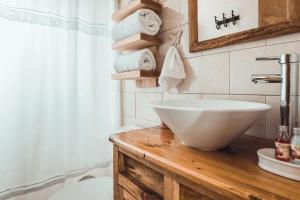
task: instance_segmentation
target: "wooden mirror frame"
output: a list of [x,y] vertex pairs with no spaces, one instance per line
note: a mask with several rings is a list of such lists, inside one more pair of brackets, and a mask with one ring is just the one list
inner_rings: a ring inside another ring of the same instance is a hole
[[189,40],[190,44],[189,46],[190,52],[196,52],[225,46],[235,44],[269,38],[286,34],[300,31],[300,0],[272,0],[273,4],[270,6],[270,0],[259,0],[259,27],[257,28],[235,33],[220,37],[203,41],[199,41],[198,34],[198,4],[197,0],[188,0],[189,24]]

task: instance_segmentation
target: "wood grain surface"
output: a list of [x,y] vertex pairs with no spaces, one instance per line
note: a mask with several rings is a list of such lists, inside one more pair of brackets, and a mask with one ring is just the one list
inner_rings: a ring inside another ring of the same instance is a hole
[[[177,194],[174,198],[178,198],[179,194],[183,200],[182,195],[187,194],[186,199],[192,199],[196,192],[200,193],[203,199],[286,199],[300,200],[300,182],[281,177],[265,171],[259,168],[257,164],[257,156],[255,152],[258,148],[271,146],[271,141],[244,136],[237,140],[236,145],[233,145],[229,148],[215,152],[209,152],[191,148],[184,145],[176,138],[170,130],[157,128],[158,127],[128,132],[113,136],[109,139],[119,148],[119,153],[124,154],[142,163],[143,165],[148,166],[165,176],[164,189],[172,187],[175,192],[168,195],[168,199]],[[186,191],[184,186],[188,186],[191,190]],[[170,176],[171,179],[165,178]],[[161,191],[156,192],[161,193]]]

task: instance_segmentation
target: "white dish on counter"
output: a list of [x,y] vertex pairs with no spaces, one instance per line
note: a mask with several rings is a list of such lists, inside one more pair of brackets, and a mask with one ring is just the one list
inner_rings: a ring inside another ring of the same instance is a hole
[[269,148],[265,148],[257,151],[258,156],[259,160],[258,164],[260,168],[261,168],[272,173],[288,178],[298,181],[300,181],[300,165],[295,164],[290,162],[285,162],[275,159],[275,149]]
[[226,147],[242,134],[255,123],[258,118],[265,115],[265,112],[271,108],[269,105],[260,103],[237,101],[221,100],[184,99],[186,100],[172,100],[151,102],[151,104],[160,118],[174,133],[182,142],[184,144],[188,146],[205,150],[217,150]]

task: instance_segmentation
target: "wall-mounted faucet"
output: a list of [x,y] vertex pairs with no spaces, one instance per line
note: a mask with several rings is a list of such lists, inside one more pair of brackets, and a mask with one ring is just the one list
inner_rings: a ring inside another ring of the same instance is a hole
[[299,80],[299,54],[283,54],[279,57],[264,57],[256,58],[257,61],[278,61],[281,66],[281,74],[272,74],[274,75],[266,74],[252,75],[252,82],[257,83],[281,83],[281,92],[280,109],[281,125],[289,126],[289,133],[292,134],[292,128],[298,126],[298,102]]

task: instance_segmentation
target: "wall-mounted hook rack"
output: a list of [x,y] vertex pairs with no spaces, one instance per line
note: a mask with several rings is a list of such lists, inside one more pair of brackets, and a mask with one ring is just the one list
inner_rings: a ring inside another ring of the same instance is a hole
[[232,22],[233,25],[236,25],[236,21],[240,20],[240,15],[235,15],[233,9],[231,13],[232,17],[231,18],[227,18],[225,17],[226,15],[227,14],[223,13],[223,18],[220,22],[220,19],[219,21],[216,15],[215,18],[216,28],[219,30],[221,27],[221,25],[225,25],[223,26],[226,27],[228,26],[228,23]]

